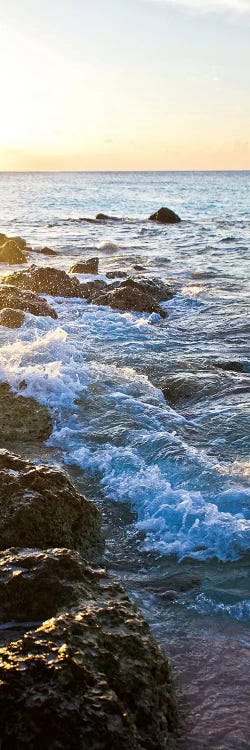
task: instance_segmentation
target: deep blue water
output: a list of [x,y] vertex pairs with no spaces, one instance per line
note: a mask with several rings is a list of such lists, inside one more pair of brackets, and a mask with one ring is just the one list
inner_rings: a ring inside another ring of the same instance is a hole
[[[195,674],[196,700],[204,704],[185,741],[184,748],[245,748],[246,730],[245,720],[246,694],[245,669],[250,602],[247,566],[250,539],[249,488],[250,465],[249,456],[250,394],[249,318],[250,172],[175,173],[58,173],[0,174],[0,231],[25,237],[34,249],[46,244],[61,253],[53,259],[32,254],[32,262],[68,269],[74,260],[99,255],[101,278],[107,270],[123,269],[133,272],[136,264],[143,266],[142,274],[169,280],[176,285],[177,295],[164,305],[169,317],[165,321],[149,315],[123,314],[78,300],[57,300],[58,321],[28,317],[20,331],[0,330],[0,378],[18,389],[20,381],[27,381],[26,396],[32,395],[51,409],[55,427],[49,445],[58,448],[60,459],[96,497],[113,519],[106,524],[108,563],[122,579],[147,616],[160,642],[169,649],[181,688],[187,690],[190,674]],[[220,715],[216,706],[218,735],[205,738],[204,729],[212,699],[206,692],[211,658],[213,662],[213,695],[223,657],[225,666]],[[180,213],[182,223],[164,227],[147,222],[147,217],[163,204]],[[120,222],[90,223],[83,218],[92,218],[100,211],[123,218]],[[224,361],[241,362],[243,372],[226,371],[214,366]],[[237,708],[228,686],[234,682],[240,684]],[[222,710],[226,703],[231,719],[228,727]],[[199,683],[199,665],[204,659],[203,682]],[[229,675],[226,666],[230,652],[231,656]],[[181,666],[177,659],[183,645]],[[193,640],[185,652],[187,638]],[[211,657],[211,637],[215,646]],[[191,575],[194,584],[186,586]]]

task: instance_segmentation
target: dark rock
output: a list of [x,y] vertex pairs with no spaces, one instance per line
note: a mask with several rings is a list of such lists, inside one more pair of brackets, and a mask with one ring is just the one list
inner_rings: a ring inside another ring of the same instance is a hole
[[89,301],[93,301],[95,297],[100,295],[100,293],[104,292],[109,288],[107,283],[101,280],[96,280],[94,281],[85,283],[80,285],[81,292],[81,296],[83,297]]
[[30,313],[36,316],[48,316],[57,319],[57,312],[42,298],[30,291],[20,291],[16,286],[8,284],[5,278],[2,285],[0,285],[0,309],[9,308],[16,310],[22,310]]
[[10,328],[17,328],[21,327],[25,319],[25,315],[23,311],[10,308],[3,308],[0,312],[0,325]]
[[65,271],[47,267],[43,268],[38,268],[34,266],[30,266],[27,270],[14,273],[3,280],[3,283],[12,284],[22,289],[43,293],[56,296],[69,297],[80,297],[80,284],[78,279],[71,279]]
[[40,249],[35,251],[36,252],[49,256],[55,256],[59,254],[54,250],[46,246]]
[[10,239],[3,243],[0,247],[0,261],[9,265],[19,264],[23,263],[27,261],[27,257],[25,253],[20,249],[15,241]]
[[56,614],[63,608],[78,605],[80,600],[94,598],[99,592],[99,580],[106,575],[104,570],[92,567],[82,560],[79,553],[66,549],[51,549],[43,550],[10,548],[0,554],[0,622],[6,622],[14,620],[18,622],[42,621]]
[[37,630],[26,633],[21,639],[0,650],[0,735],[2,750],[100,750],[173,750],[175,746],[176,713],[172,690],[171,677],[168,663],[154,642],[147,625],[128,600],[123,591],[116,586],[114,591],[104,583],[100,588],[98,597],[82,601],[80,607],[45,622]]
[[127,272],[123,271],[108,271],[110,272],[106,272],[106,277],[109,279],[122,278],[126,278],[127,276]]
[[244,373],[245,371],[244,365],[242,362],[236,361],[222,361],[220,362],[216,362],[214,363],[214,367],[227,371],[237,372]]
[[75,273],[79,273],[79,274],[83,273],[90,274],[98,274],[99,260],[98,256],[93,258],[88,259],[85,261],[79,262],[75,264],[70,268],[69,273],[73,274]]
[[134,311],[144,313],[158,313],[162,318],[166,318],[166,312],[161,308],[152,295],[147,292],[140,289],[138,284],[136,287],[132,285],[124,286],[120,285],[119,287],[102,295],[95,297],[93,301],[96,304],[109,306],[112,308],[124,311]]
[[134,270],[139,271],[143,271],[147,270],[144,268],[146,267],[140,264],[136,264],[133,266]]
[[87,556],[95,551],[100,543],[100,514],[95,505],[79,493],[65,473],[57,468],[45,466],[36,466],[26,461],[12,455],[8,451],[0,450],[0,549],[6,549],[10,547],[35,547],[41,549],[45,549],[49,547],[66,547],[80,550],[82,554]]
[[157,302],[163,302],[168,300],[172,298],[176,292],[176,291],[172,285],[164,283],[161,279],[156,278],[152,279],[146,278],[141,277],[138,279],[134,277],[129,277],[124,281],[120,283],[120,288],[129,287],[133,288],[135,292],[140,291],[144,292],[148,294],[152,295]]
[[118,217],[114,216],[109,216],[107,215],[102,213],[98,213],[95,218],[96,220],[105,221],[118,221],[122,220]]
[[33,398],[28,398],[12,393],[8,384],[2,383],[0,386],[0,409],[1,419],[0,446],[3,447],[8,443],[16,442],[20,441],[21,443],[47,440],[52,432],[52,422],[48,411],[46,407],[37,403]]
[[179,216],[173,211],[165,207],[163,207],[149,217],[150,222],[151,221],[156,221],[163,224],[175,223],[179,223],[181,220]]

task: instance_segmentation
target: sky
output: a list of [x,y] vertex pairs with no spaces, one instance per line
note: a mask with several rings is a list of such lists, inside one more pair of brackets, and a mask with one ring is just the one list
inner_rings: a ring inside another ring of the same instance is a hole
[[0,146],[0,170],[149,170],[250,169],[250,0],[41,0],[0,0],[0,59],[1,83]]

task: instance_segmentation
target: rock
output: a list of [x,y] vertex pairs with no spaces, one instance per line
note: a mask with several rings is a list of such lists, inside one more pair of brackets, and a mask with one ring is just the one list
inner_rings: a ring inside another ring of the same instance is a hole
[[46,407],[37,403],[33,398],[28,398],[12,393],[8,384],[0,383],[0,407],[1,419],[0,446],[3,447],[8,443],[17,442],[25,443],[26,442],[43,441],[48,439],[52,431],[52,422],[48,411]]
[[8,238],[7,237],[4,233],[0,233],[0,247],[6,242]]
[[47,267],[43,268],[38,268],[35,266],[31,266],[27,270],[14,273],[3,280],[3,283],[14,285],[22,289],[43,293],[55,296],[70,297],[77,297],[81,296],[80,291],[80,284],[78,279],[71,279],[65,271]]
[[55,256],[59,254],[54,250],[46,246],[40,249],[35,251],[36,252],[41,253],[39,254],[44,254],[48,256]]
[[79,274],[83,273],[90,274],[98,274],[99,260],[98,256],[93,258],[88,259],[85,261],[79,262],[75,264],[70,268],[69,273],[73,274],[75,273],[79,273]]
[[120,285],[119,287],[99,296],[97,296],[92,300],[94,304],[111,306],[109,307],[123,311],[132,311],[144,313],[158,313],[162,318],[166,318],[166,312],[161,308],[152,295],[147,292],[140,289],[139,286],[128,285],[126,286]]
[[105,578],[105,571],[101,569],[95,569],[82,560],[79,554],[71,550],[58,548],[45,550],[10,548],[0,554],[0,621],[4,623],[10,621],[23,622],[42,621],[56,614],[65,607],[69,608],[78,604],[80,600],[93,598],[98,594],[100,577]]
[[27,260],[26,254],[18,247],[17,243],[13,240],[10,239],[1,245],[0,250],[0,261],[9,265],[14,264],[20,264],[26,262]]
[[165,207],[163,207],[149,217],[150,222],[151,221],[156,221],[163,224],[174,223],[179,223],[181,220],[179,216],[173,211]]
[[10,547],[33,547],[43,549],[50,547],[66,547],[80,550],[82,554],[87,556],[94,553],[100,543],[100,514],[95,506],[77,491],[68,476],[57,468],[33,464],[14,456],[7,451],[1,449],[0,454],[0,549],[6,549]]
[[105,221],[118,221],[122,220],[118,217],[114,216],[109,216],[103,213],[98,213],[95,218],[96,220]]
[[244,373],[246,372],[243,363],[238,361],[223,361],[219,362],[215,362],[213,363],[215,368],[221,369],[225,371],[229,371],[236,372]]
[[105,274],[108,279],[125,278],[127,277],[127,272],[123,271],[108,271],[110,272],[106,272],[106,274]]
[[104,292],[109,288],[107,283],[101,280],[97,280],[89,282],[82,284],[81,285],[81,293],[84,298],[92,302],[96,296],[100,295],[100,293]]
[[47,302],[36,294],[30,291],[20,291],[16,286],[8,284],[5,278],[2,285],[0,285],[0,310],[4,308],[10,308],[16,310],[28,312],[36,316],[48,316],[57,319],[57,313]]
[[140,264],[136,264],[133,266],[134,270],[139,271],[144,271],[146,270],[145,266],[144,266]]
[[0,325],[10,328],[17,328],[21,327],[25,319],[25,315],[23,311],[9,308],[3,308],[0,312]]
[[21,236],[18,236],[9,238],[10,239],[16,242],[16,243],[21,250],[25,250],[27,248],[27,244],[26,240],[20,237]]
[[176,291],[172,285],[164,283],[161,279],[156,278],[152,279],[140,277],[138,279],[135,277],[129,277],[124,281],[120,283],[120,288],[124,288],[130,287],[134,289],[136,294],[138,290],[146,293],[152,295],[157,302],[163,302],[168,300],[172,298],[176,292]]
[[96,750],[174,750],[175,744],[176,712],[168,663],[154,642],[147,625],[128,600],[122,589],[116,586],[114,591],[104,583],[100,588],[98,597],[83,600],[79,607],[45,622],[36,630],[28,632],[19,640],[0,650],[0,737],[3,750]]

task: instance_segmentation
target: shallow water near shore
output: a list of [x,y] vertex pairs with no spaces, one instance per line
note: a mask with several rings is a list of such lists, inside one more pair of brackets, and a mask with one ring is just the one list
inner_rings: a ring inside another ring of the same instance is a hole
[[[188,750],[240,750],[248,747],[248,695],[250,601],[248,571],[250,530],[249,491],[250,360],[249,355],[249,252],[250,218],[249,173],[191,173],[51,174],[0,174],[1,232],[25,237],[34,249],[46,245],[58,250],[59,256],[49,257],[33,254],[30,262],[68,270],[72,262],[98,254],[102,279],[109,270],[122,270],[170,281],[176,286],[177,294],[163,305],[169,316],[163,321],[156,316],[123,313],[87,304],[84,300],[47,298],[57,308],[58,320],[28,316],[21,330],[0,329],[0,381],[9,382],[16,391],[24,380],[27,386],[22,395],[33,396],[51,409],[54,427],[48,446],[48,460],[62,461],[85,492],[96,500],[103,510],[107,565],[121,580],[144,614],[172,662],[181,713],[180,746]],[[148,223],[145,218],[162,205],[168,205],[184,219],[181,224],[166,227]],[[123,218],[118,222],[87,222],[100,211]],[[241,371],[216,366],[224,361],[241,364]],[[2,275],[11,271],[2,265]]]

